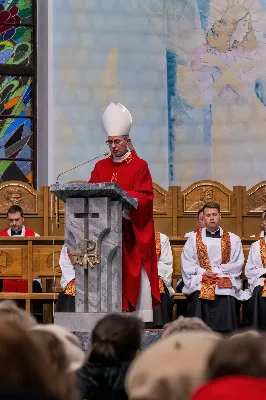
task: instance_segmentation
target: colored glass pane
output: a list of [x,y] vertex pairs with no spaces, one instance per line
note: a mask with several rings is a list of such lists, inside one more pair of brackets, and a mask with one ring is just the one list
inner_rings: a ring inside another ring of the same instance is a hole
[[0,158],[15,159],[29,159],[33,158],[33,140],[32,123],[30,119],[26,118],[8,118],[6,119],[0,119],[0,131],[2,136],[0,138]]
[[33,181],[33,163],[30,161],[15,161],[3,160],[1,161],[0,162],[0,183],[5,181],[16,180],[25,182],[31,184]]
[[32,0],[0,0],[0,24],[18,24],[25,25],[32,24]]
[[6,25],[4,26],[0,26],[0,64],[15,65],[31,65],[32,63],[33,48],[32,45],[32,28],[25,27],[19,26]]
[[[6,116],[14,116],[27,117],[32,115],[32,77],[22,76],[12,76],[0,75],[0,117]],[[0,137],[5,133],[0,132]]]

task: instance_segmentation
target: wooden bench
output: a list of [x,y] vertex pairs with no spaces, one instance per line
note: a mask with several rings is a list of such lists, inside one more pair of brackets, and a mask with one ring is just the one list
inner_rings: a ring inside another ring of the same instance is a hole
[[[0,237],[0,279],[23,279],[28,280],[28,293],[0,293],[0,299],[25,300],[26,311],[30,311],[32,301],[38,300],[42,300],[44,304],[48,304],[53,305],[58,296],[58,289],[52,290],[59,287],[59,281],[61,274],[61,270],[59,264],[59,258],[61,249],[64,242],[64,237],[44,237]],[[32,286],[34,279],[42,279],[42,293],[33,293]],[[53,306],[48,313],[46,306],[46,313],[51,314]],[[45,305],[44,312],[45,314]]]

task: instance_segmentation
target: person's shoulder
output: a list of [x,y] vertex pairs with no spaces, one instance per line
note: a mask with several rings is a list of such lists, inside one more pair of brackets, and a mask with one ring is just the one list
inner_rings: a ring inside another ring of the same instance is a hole
[[240,241],[241,243],[241,238],[237,235],[231,232],[228,232],[231,238],[235,240],[236,241]]
[[141,158],[135,153],[133,154],[134,156],[134,161],[137,162],[140,167],[147,167],[148,169],[148,165],[147,161]]
[[162,243],[169,241],[169,240],[168,236],[162,233],[158,233],[160,234],[160,238]]

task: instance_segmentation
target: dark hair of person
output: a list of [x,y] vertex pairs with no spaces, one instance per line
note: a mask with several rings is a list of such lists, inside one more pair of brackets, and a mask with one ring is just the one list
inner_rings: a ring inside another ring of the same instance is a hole
[[220,214],[220,204],[219,204],[215,202],[209,202],[205,204],[202,209],[202,210],[204,214],[205,209],[209,208],[212,209],[217,209]]
[[8,209],[7,213],[7,217],[10,214],[14,214],[18,212],[21,214],[21,218],[22,217],[24,216],[23,211],[23,209],[18,205],[13,205]]
[[199,216],[203,211],[203,207],[200,209],[199,210],[197,213],[198,218]]
[[42,345],[32,338],[29,331],[21,327],[19,323],[10,320],[4,316],[0,316],[0,363],[1,385],[1,390],[31,391],[39,393],[48,393],[56,395],[56,377],[52,375],[47,357]]
[[91,353],[90,351],[89,361],[94,362],[100,362],[107,359],[119,362],[128,362],[132,361],[141,345],[141,338],[142,322],[137,317],[115,314],[109,314],[98,322],[93,330],[92,334]]
[[214,350],[211,355],[207,367],[207,375],[209,380],[231,375],[241,375],[266,379],[266,337],[264,333],[260,337],[253,335],[243,335],[242,337],[238,335],[234,338],[222,340]]

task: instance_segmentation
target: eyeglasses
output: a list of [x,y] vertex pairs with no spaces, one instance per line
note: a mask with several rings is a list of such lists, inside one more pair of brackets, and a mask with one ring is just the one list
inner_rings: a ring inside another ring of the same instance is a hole
[[124,139],[117,139],[115,140],[108,140],[107,139],[106,144],[109,146],[113,145],[111,144],[120,145],[123,140],[126,140]]

